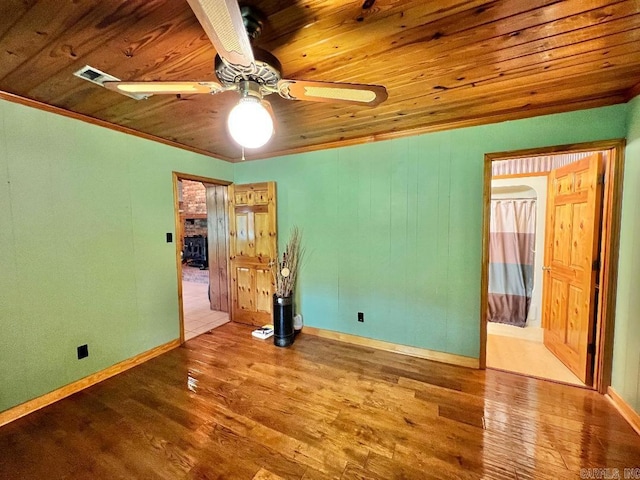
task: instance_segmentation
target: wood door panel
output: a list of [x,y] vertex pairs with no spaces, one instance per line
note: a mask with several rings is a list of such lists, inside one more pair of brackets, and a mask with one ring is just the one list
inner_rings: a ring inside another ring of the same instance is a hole
[[552,302],[551,303],[550,316],[551,314],[550,323],[550,331],[562,331],[562,328],[565,322],[566,307],[567,299],[567,289],[564,281],[552,278],[551,293]]
[[572,216],[573,220],[571,226],[571,230],[570,263],[571,267],[581,274],[588,269],[592,266],[586,263],[591,256],[589,237],[592,233],[592,226],[588,225],[589,219],[588,213],[589,205],[585,203],[573,204],[572,207],[573,211]]
[[261,212],[254,215],[254,225],[255,239],[254,256],[269,259],[275,254],[272,244],[269,230],[270,222],[269,212]]
[[555,207],[555,221],[552,228],[554,241],[553,250],[552,262],[562,265],[567,265],[569,260],[570,229],[571,217],[571,206],[564,204]]
[[215,189],[216,203],[216,212],[218,236],[219,241],[218,248],[218,274],[220,293],[220,311],[229,312],[229,289],[228,266],[228,211],[227,186],[216,185]]
[[[221,311],[221,305],[220,299],[221,293],[220,288],[219,269],[220,269],[218,251],[218,246],[220,242],[226,243],[226,238],[218,238],[216,203],[215,186],[209,187],[205,186],[206,190],[207,227],[208,233],[207,240],[209,275],[209,297],[211,310]],[[226,257],[223,261],[226,262]]]
[[271,312],[273,300],[272,297],[272,282],[273,282],[271,270],[262,268],[256,268],[255,272],[256,284],[255,292],[256,294],[256,311],[270,314]]
[[245,191],[239,191],[241,192],[236,192],[234,197],[236,206],[243,206],[248,205],[248,193]]
[[583,349],[581,321],[585,314],[584,308],[588,303],[588,298],[589,292],[585,292],[580,286],[573,285],[569,285],[568,293],[567,312],[567,325],[565,337],[565,344],[578,356],[582,347]]
[[262,190],[256,190],[254,196],[254,204],[257,205],[267,205],[269,201],[269,196],[267,188]]
[[556,178],[556,187],[555,194],[560,195],[567,194],[572,192],[573,180],[573,176],[571,175],[559,176],[561,177]]
[[589,175],[588,171],[575,172],[575,180],[574,191],[576,193],[588,190],[590,186]]
[[227,202],[226,185],[205,184],[206,191],[208,244],[210,303],[211,310],[229,312],[228,277],[227,261],[228,263]]
[[270,264],[271,259],[277,252],[276,211],[275,182],[266,182],[246,185],[230,185],[229,190],[229,219],[230,257],[232,268],[231,317],[233,321],[258,325],[263,325],[272,322],[272,299],[274,288]]
[[251,224],[252,217],[246,213],[236,213],[235,223],[236,239],[235,238],[236,246],[236,251],[238,256],[244,256],[249,257],[253,256],[252,239],[249,237],[252,231]]
[[237,307],[242,310],[246,310],[253,311],[255,304],[255,292],[253,274],[251,269],[244,267],[240,267],[235,270],[237,298]]
[[545,247],[545,274],[543,284],[543,309],[544,344],[587,385],[591,381],[593,360],[589,345],[593,341],[595,301],[595,276],[592,266],[597,257],[602,195],[599,179],[604,167],[602,154],[598,153],[550,172],[547,205],[547,235]]

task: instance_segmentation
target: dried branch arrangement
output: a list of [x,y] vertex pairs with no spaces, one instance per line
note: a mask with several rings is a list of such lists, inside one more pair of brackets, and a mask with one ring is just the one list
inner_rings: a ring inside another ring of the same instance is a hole
[[275,260],[271,262],[271,269],[276,289],[275,294],[279,297],[288,297],[292,295],[304,254],[304,249],[301,245],[302,236],[300,230],[295,225],[292,229],[281,259]]

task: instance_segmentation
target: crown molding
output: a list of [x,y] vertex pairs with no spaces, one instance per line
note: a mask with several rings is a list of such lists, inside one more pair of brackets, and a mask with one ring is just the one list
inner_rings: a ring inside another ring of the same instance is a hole
[[210,157],[215,159],[233,162],[232,158],[220,155],[198,148],[182,144],[150,134],[138,131],[131,128],[111,123],[110,122],[54,106],[38,101],[0,90],[0,99],[60,115],[116,131],[184,150]]

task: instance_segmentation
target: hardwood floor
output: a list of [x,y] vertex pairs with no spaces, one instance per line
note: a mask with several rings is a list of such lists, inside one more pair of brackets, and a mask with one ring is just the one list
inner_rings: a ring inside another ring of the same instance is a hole
[[252,328],[228,323],[210,334],[197,337],[179,348],[8,425],[0,429],[0,479],[176,479],[187,478],[274,479],[449,479],[453,478],[542,479],[580,478],[580,468],[618,468],[621,479],[625,468],[640,467],[640,438],[604,398],[592,391],[499,372],[472,370],[300,334],[291,348],[283,349],[249,336]]

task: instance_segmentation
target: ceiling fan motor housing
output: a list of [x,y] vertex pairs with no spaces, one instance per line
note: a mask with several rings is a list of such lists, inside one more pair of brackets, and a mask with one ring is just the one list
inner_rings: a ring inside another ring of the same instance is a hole
[[241,81],[249,80],[257,83],[264,88],[270,93],[277,91],[277,83],[282,78],[281,69],[281,64],[275,56],[265,50],[255,47],[253,49],[255,61],[253,67],[247,67],[232,64],[224,60],[217,54],[215,58],[215,68],[216,76],[223,85],[231,86]]
[[240,10],[242,18],[245,29],[250,39],[254,40],[261,34],[263,25],[263,15],[253,7],[248,5],[244,5],[240,7]]

